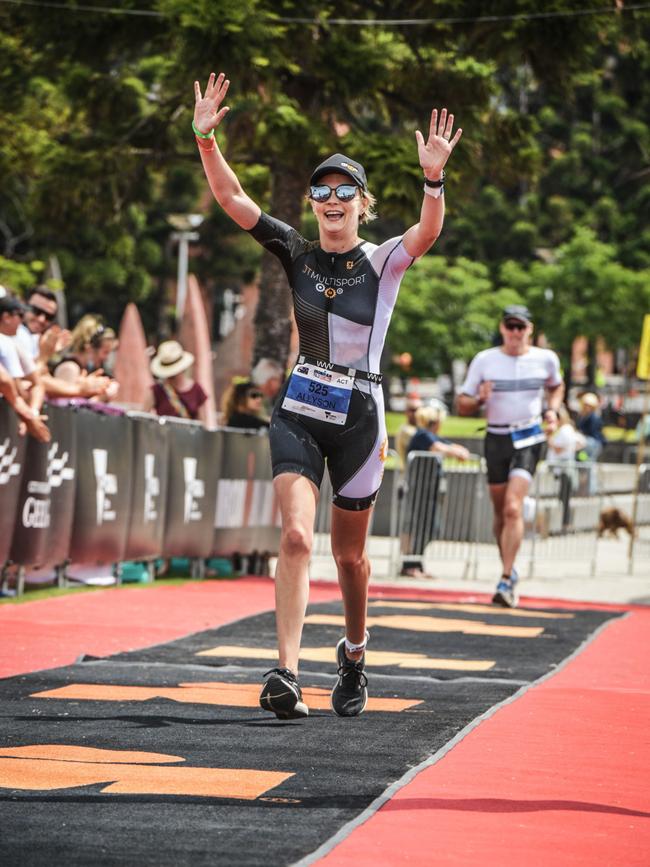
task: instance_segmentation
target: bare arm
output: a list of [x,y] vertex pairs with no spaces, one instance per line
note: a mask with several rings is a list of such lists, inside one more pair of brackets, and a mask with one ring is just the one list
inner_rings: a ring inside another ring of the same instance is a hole
[[456,402],[459,415],[464,416],[469,416],[476,415],[485,402],[488,400],[492,393],[492,382],[487,380],[481,382],[478,389],[478,393],[475,397],[461,392],[457,397]]
[[565,385],[562,383],[556,386],[546,388],[547,406],[543,416],[547,432],[551,433],[558,428],[558,411],[563,402],[565,391]]
[[452,457],[462,461],[468,460],[470,453],[463,445],[452,443],[446,443],[439,441],[432,444],[429,450],[434,453],[442,455],[444,457]]
[[33,372],[25,376],[24,379],[30,382],[31,386],[29,390],[28,403],[35,415],[39,414],[45,398],[45,391],[40,377],[35,370]]
[[[454,115],[447,113],[447,109],[443,108],[440,113],[440,120],[438,124],[438,109],[432,111],[428,138],[426,143],[420,130],[415,130],[419,160],[427,180],[435,182],[443,179],[443,169],[462,134],[462,129],[458,129],[452,139]],[[444,195],[433,196],[439,190],[425,187],[425,192],[422,204],[419,222],[410,228],[404,235],[404,245],[410,256],[419,257],[428,251],[438,237],[442,229],[445,210]]]
[[478,397],[474,397],[466,394],[458,394],[456,401],[457,411],[460,416],[471,416],[477,413],[481,405]]
[[42,442],[50,442],[51,434],[45,423],[45,419],[32,409],[28,405],[19,393],[14,380],[0,363],[0,393],[8,402],[21,420],[20,432],[24,433],[25,429],[38,440]]
[[103,375],[103,371],[100,369],[85,376],[77,376],[76,380],[64,379],[58,376],[53,376],[49,373],[41,374],[41,380],[46,392],[49,397],[71,398],[87,398],[104,394],[111,381],[109,377]]
[[[236,175],[226,161],[218,147],[214,135],[209,138],[196,137],[205,173],[212,192],[216,200],[226,213],[243,229],[249,230],[257,224],[262,210],[244,191]],[[203,97],[198,80],[194,82],[195,102],[194,125],[204,136],[214,131],[229,110],[228,106],[220,107],[227,93],[230,83],[221,72],[218,77],[211,73]]]

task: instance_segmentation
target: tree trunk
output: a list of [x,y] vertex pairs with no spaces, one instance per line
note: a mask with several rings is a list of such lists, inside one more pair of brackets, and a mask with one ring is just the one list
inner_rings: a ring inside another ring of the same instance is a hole
[[592,337],[588,338],[587,347],[588,358],[587,371],[588,387],[590,388],[595,387],[596,379],[596,342]]
[[[253,366],[262,358],[270,358],[286,367],[290,346],[292,301],[286,273],[278,258],[265,252],[262,261],[260,285],[260,294],[254,320],[255,330],[255,343],[253,353]],[[300,225],[306,181],[303,173],[298,170],[276,165],[272,168],[273,182],[270,212],[272,216],[296,228]]]
[[572,385],[572,372],[573,350],[573,344],[571,341],[565,356],[566,360],[564,371],[564,376],[565,392],[564,401],[568,407],[569,396]]

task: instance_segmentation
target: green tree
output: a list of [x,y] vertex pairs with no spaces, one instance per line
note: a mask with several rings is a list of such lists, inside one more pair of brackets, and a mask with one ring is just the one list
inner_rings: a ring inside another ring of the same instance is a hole
[[413,266],[405,275],[391,325],[390,344],[395,353],[410,352],[413,357],[413,373],[422,376],[434,376],[444,373],[451,374],[453,359],[470,360],[475,354],[493,343],[501,311],[504,306],[521,300],[521,295],[511,287],[495,291],[488,269],[484,264],[463,258],[451,259],[429,254]]
[[[528,267],[512,262],[505,263],[500,276],[501,286],[521,294],[530,305],[538,329],[544,332],[552,345],[562,356],[567,378],[570,374],[571,347],[575,336],[584,335],[593,347],[598,338],[604,339],[608,346],[631,350],[638,345],[642,318],[650,309],[650,270],[636,271],[625,266],[617,258],[616,248],[599,240],[592,229],[578,227],[569,241],[558,247],[549,263],[535,262]],[[593,368],[594,356],[593,351],[590,360]]]
[[[476,4],[467,0],[401,0],[391,6],[391,17],[433,19],[423,27],[376,26],[372,20],[387,15],[379,0],[327,0],[323,2],[288,0],[141,0],[136,4],[157,14],[151,17],[109,15],[68,7],[0,5],[0,173],[0,255],[22,263],[59,255],[73,313],[93,307],[115,319],[128,299],[138,301],[151,331],[176,266],[167,214],[200,209],[208,213],[193,266],[216,295],[259,264],[259,248],[211,208],[189,124],[192,110],[191,79],[204,78],[216,64],[233,78],[232,111],[218,137],[251,194],[276,217],[314,229],[303,203],[309,171],[328,151],[349,150],[366,164],[382,218],[363,232],[373,241],[401,232],[416,219],[422,194],[413,136],[415,126],[425,127],[432,104],[452,106],[466,133],[448,172],[448,220],[436,249],[452,262],[461,258],[485,265],[495,286],[504,260],[516,261],[525,273],[540,254],[548,258],[572,237],[576,225],[591,228],[628,269],[648,268],[650,183],[647,167],[650,64],[647,15],[632,13],[535,19],[536,0],[513,0],[490,11],[519,14],[517,20],[442,22],[448,16],[476,20]],[[256,355],[286,358],[290,304],[284,273],[275,258],[263,262]],[[574,0],[553,0],[545,12],[575,10]],[[338,25],[337,17],[368,20],[365,26]]]

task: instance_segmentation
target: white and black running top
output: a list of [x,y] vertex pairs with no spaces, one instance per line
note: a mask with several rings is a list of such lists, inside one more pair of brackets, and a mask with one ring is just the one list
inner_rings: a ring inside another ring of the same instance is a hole
[[460,392],[473,397],[477,396],[481,382],[491,381],[493,385],[491,397],[486,401],[487,430],[491,433],[506,434],[520,425],[535,424],[541,420],[542,402],[545,389],[557,387],[562,383],[559,358],[552,350],[532,346],[523,355],[508,355],[499,346],[478,352],[470,365]]
[[250,234],[283,263],[292,290],[299,340],[299,354],[315,361],[354,369],[362,374],[355,377],[345,424],[337,425],[286,410],[282,403],[290,381],[284,385],[273,413],[270,429],[270,445],[274,478],[282,473],[299,473],[320,486],[326,465],[332,483],[333,501],[339,507],[350,510],[365,510],[372,505],[381,482],[387,445],[382,388],[377,377],[382,349],[403,274],[414,260],[405,250],[401,236],[378,245],[365,242],[342,254],[325,253],[317,242],[306,241],[294,228],[263,213]]
[[379,245],[363,242],[351,250],[341,254],[324,252],[317,241],[309,241],[288,225],[263,213],[250,234],[283,263],[292,291],[300,344],[299,351],[302,355],[368,372],[378,372],[382,349],[403,274],[414,260],[406,251],[401,237],[395,237]]

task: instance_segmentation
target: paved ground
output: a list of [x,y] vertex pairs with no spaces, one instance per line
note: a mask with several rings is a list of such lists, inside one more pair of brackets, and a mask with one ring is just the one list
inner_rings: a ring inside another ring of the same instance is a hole
[[[538,546],[535,552],[525,543],[517,563],[521,578],[521,593],[532,597],[610,603],[650,604],[650,540],[646,531],[635,546],[632,573],[629,567],[629,538],[622,535],[617,539],[600,539],[595,547],[593,539],[581,541],[557,540],[552,547]],[[489,594],[493,591],[500,568],[495,545],[482,545],[468,555],[469,546],[435,543],[426,550],[425,568],[434,577],[430,580],[414,580],[399,577],[391,562],[391,545],[384,538],[372,538],[370,542],[373,570],[372,580],[375,585],[391,584],[465,593]],[[314,558],[312,576],[336,582],[336,567],[330,556],[324,553]],[[327,550],[326,539],[318,539],[323,552]]]

